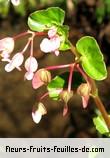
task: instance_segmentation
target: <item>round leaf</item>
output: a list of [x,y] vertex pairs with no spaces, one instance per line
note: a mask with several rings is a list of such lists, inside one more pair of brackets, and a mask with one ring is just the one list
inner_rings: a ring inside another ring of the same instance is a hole
[[106,67],[104,61],[103,55],[96,40],[92,37],[88,36],[84,36],[86,37],[82,37],[76,44],[76,47],[78,52],[81,56],[81,63],[84,70],[90,77],[96,80],[102,80],[106,78],[107,76],[107,72]]
[[34,13],[30,14],[29,18],[28,19],[28,24],[31,30],[41,32],[53,26],[54,25],[62,25],[64,21],[65,14],[63,10],[57,7],[51,7],[45,10],[35,11]]

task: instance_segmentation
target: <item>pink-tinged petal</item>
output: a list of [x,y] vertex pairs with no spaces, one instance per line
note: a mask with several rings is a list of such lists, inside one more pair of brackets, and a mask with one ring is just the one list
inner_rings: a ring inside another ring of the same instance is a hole
[[7,72],[11,72],[15,67],[10,63],[8,63],[5,67],[5,71]]
[[48,38],[44,38],[40,44],[40,47],[41,51],[45,52],[46,53],[51,52],[51,43],[49,39]]
[[48,32],[48,36],[49,38],[53,38],[56,34],[57,33],[57,29],[54,27],[52,27]]
[[8,53],[3,51],[1,54],[2,60],[3,61],[8,61],[10,56]]
[[0,51],[4,51],[4,54],[9,54],[13,51],[14,47],[14,39],[10,37],[6,37],[6,38],[0,40]]
[[41,69],[37,71],[34,76],[32,81],[32,85],[34,89],[36,89],[42,86],[43,84],[44,86],[44,82],[41,81],[40,76],[40,71],[43,69]]
[[17,54],[13,56],[12,61],[12,65],[15,65],[13,66],[18,67],[22,65],[24,58],[23,54],[21,53],[17,53]]
[[27,71],[35,72],[36,71],[38,67],[38,63],[36,59],[36,58],[29,56],[31,57],[27,58],[27,60],[25,62],[25,67]]
[[53,37],[55,38],[50,39],[51,45],[51,51],[53,51],[53,52],[57,50],[60,46],[60,41],[61,41],[59,36],[57,37]]
[[34,73],[32,72],[26,72],[24,78],[28,80],[32,80],[34,75]]
[[63,116],[66,116],[68,112],[68,105],[65,105],[63,111]]
[[20,4],[20,0],[11,0],[12,4],[16,6],[18,6]]
[[54,52],[56,56],[58,56],[60,52],[57,50]]
[[82,96],[82,102],[83,108],[87,108],[89,100],[89,96]]

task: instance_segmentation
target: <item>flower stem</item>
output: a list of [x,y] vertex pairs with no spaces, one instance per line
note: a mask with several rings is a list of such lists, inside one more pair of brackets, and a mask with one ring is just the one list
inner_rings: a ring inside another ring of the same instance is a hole
[[25,36],[29,34],[35,34],[35,36],[42,36],[48,34],[44,32],[33,32],[29,30],[25,32],[23,32],[13,37],[14,41],[15,40],[23,36]]
[[79,53],[77,53],[77,51],[75,47],[74,48],[73,44],[71,44],[71,51],[75,56],[78,60],[80,57]]
[[97,107],[100,111],[104,119],[109,130],[110,130],[110,119],[106,110],[99,96],[96,96],[93,98],[95,102]]
[[79,68],[81,67],[77,64],[77,68],[87,82],[90,84],[91,88],[91,96],[92,96],[97,107],[100,111],[105,121],[108,128],[109,130],[110,128],[110,119],[106,110],[99,96],[98,95],[98,91],[95,81],[88,76],[87,75],[82,69],[83,68]]
[[[64,68],[70,67],[71,64],[67,64],[65,65],[61,65],[51,66],[44,68],[47,70],[52,70]],[[73,64],[72,63],[72,65],[73,65]]]
[[75,64],[70,66],[70,71],[68,83],[68,91],[70,92],[71,91],[71,87],[72,81],[73,73],[75,66]]
[[15,40],[21,37],[29,34],[29,32],[27,31],[22,33],[21,33],[13,37],[14,41]]
[[43,100],[45,97],[49,95],[49,92],[44,93],[46,94],[42,94],[44,95],[40,97],[39,101]]

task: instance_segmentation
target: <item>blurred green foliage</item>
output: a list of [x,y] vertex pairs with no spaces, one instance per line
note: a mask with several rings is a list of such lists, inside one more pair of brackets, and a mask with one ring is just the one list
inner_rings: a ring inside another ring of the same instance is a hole
[[99,3],[97,7],[96,8],[96,18],[98,23],[101,24],[105,18],[109,19],[110,21],[110,0],[99,0]]
[[[25,17],[26,16],[30,14],[28,13],[30,13],[37,10],[43,9],[48,7],[52,7],[52,6],[56,7],[56,6],[61,8],[67,11],[67,13],[72,10],[73,13],[74,8],[74,4],[77,4],[77,0],[21,0],[21,1],[20,5],[16,6],[13,5],[10,1],[11,0],[0,0],[0,17],[4,18],[8,17],[8,16],[13,14],[14,13],[20,15],[21,17]],[[12,14],[10,14],[11,12]]]
[[21,1],[20,5],[17,6],[13,6],[11,2],[7,0],[0,0],[0,17],[4,18],[7,17],[8,17],[9,13],[13,11],[21,16],[25,16],[32,11],[34,11],[38,9],[44,8],[50,6],[59,6],[63,4],[65,6],[66,4],[66,0],[21,0]]

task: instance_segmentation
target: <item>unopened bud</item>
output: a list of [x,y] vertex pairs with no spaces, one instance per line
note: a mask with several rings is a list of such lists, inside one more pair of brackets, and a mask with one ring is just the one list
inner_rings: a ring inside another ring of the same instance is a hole
[[32,112],[32,116],[33,120],[35,123],[39,123],[43,115],[44,115],[48,112],[47,111],[44,105],[40,102],[38,105],[38,106],[37,110],[35,105],[34,108]]
[[64,92],[63,90],[60,94],[60,98],[66,103],[71,99],[73,95],[73,91],[70,91],[70,92],[66,90]]
[[82,102],[83,108],[86,108],[87,107],[90,95],[91,88],[90,87],[87,83],[83,83],[78,87],[77,92],[82,98]]
[[40,77],[41,81],[47,84],[48,83],[51,81],[51,73],[47,70],[45,69],[41,69],[40,72]]
[[82,96],[86,96],[90,94],[91,89],[89,85],[87,83],[83,83],[78,87],[77,92],[78,94]]

